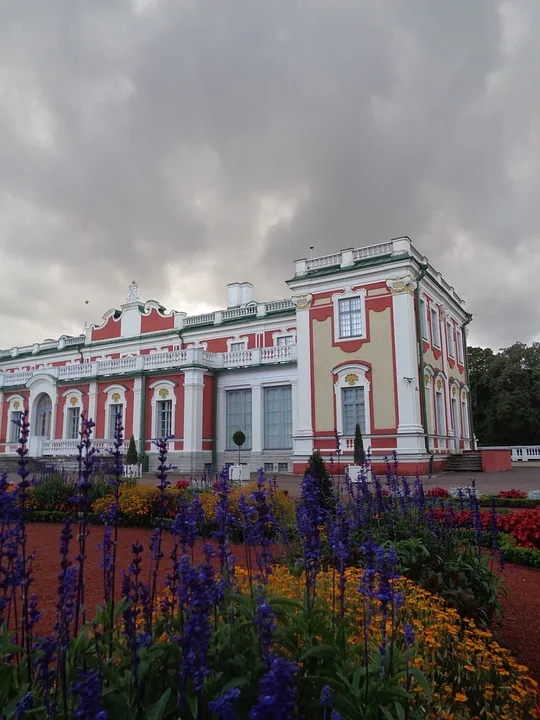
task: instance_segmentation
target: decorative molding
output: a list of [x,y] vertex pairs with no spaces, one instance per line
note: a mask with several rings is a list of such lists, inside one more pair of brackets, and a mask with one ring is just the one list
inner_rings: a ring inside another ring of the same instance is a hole
[[297,310],[304,310],[309,308],[313,299],[311,294],[304,295],[298,295],[292,297],[292,301],[295,306]]
[[441,377],[438,377],[436,383],[436,387],[438,392],[442,392],[443,385]]
[[170,392],[168,388],[164,387],[159,390],[159,395],[161,399],[165,399],[169,397]]
[[348,385],[353,386],[358,382],[359,378],[358,374],[354,373],[348,373],[345,377],[345,381]]
[[401,277],[397,277],[389,279],[386,282],[387,287],[389,288],[392,294],[396,294],[405,293],[413,294],[415,290],[417,285],[415,281],[409,276],[405,276]]

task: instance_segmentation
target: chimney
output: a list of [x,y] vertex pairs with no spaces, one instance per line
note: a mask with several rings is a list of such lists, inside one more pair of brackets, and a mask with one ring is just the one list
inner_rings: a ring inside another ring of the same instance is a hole
[[227,285],[228,295],[228,308],[243,306],[247,305],[248,303],[252,301],[253,289],[253,285],[248,282],[236,283],[230,283]]
[[236,307],[240,305],[241,292],[239,283],[230,283],[227,285],[228,295],[228,300],[227,307],[230,308]]
[[253,291],[253,285],[248,282],[244,282],[240,284],[240,303],[243,307],[252,301]]

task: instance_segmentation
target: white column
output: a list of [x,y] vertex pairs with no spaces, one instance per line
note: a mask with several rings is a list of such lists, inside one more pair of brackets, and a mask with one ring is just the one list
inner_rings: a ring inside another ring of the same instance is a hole
[[263,429],[264,425],[263,414],[263,407],[262,388],[260,383],[252,384],[252,452],[262,453],[263,441]]
[[[443,393],[446,423],[446,434],[451,444],[450,438],[453,434],[453,419],[451,411],[451,400],[449,380],[450,369],[448,361],[447,328],[447,311],[441,304],[439,308],[441,348],[442,369],[447,379],[443,382],[444,395]],[[447,445],[447,439],[443,440],[445,448]]]
[[141,418],[142,384],[142,377],[137,375],[134,379],[133,392],[133,431],[134,439],[138,442],[140,438]]
[[97,420],[96,416],[97,414],[97,381],[91,381],[89,385],[88,402],[88,418],[96,422]]
[[202,452],[202,447],[203,394],[204,382],[204,370],[200,368],[185,368],[184,373],[184,452]]
[[396,363],[396,383],[398,399],[398,430],[397,447],[398,455],[417,455],[425,453],[424,431],[421,420],[420,393],[418,365],[418,349],[416,339],[416,317],[414,303],[414,292],[416,285],[409,276],[388,280],[387,285],[392,293],[392,299]]
[[293,297],[293,301],[296,306],[297,334],[297,372],[298,376],[296,398],[296,422],[294,426],[293,447],[293,454],[297,463],[309,458],[313,451],[312,405],[311,384],[311,338],[310,313],[311,295]]
[[[0,439],[2,436],[3,421],[4,403],[4,394],[2,390],[0,390]],[[5,448],[0,448],[0,452],[4,451],[5,453]],[[6,437],[6,442],[8,441],[8,437]]]

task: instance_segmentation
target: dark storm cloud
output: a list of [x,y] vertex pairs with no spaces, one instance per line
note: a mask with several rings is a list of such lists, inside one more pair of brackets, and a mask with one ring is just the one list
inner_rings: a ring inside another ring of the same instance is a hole
[[406,233],[467,300],[475,319],[472,340],[496,346],[539,336],[540,305],[531,302],[531,290],[540,271],[540,171],[535,160],[540,149],[540,93],[536,79],[540,50],[536,38],[540,9],[536,0],[435,3],[429,1],[267,0],[87,0],[76,3],[54,0],[37,4],[0,2],[0,347],[80,330],[84,319],[84,299],[91,298],[91,320],[124,300],[126,283],[137,277],[143,295],[186,310],[223,305],[227,281],[250,278],[260,300],[287,295],[283,280],[292,274],[292,261],[313,245],[317,254],[384,241]]

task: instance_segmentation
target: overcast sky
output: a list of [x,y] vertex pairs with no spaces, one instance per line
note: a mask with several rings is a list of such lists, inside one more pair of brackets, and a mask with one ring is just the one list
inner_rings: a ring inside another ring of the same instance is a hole
[[142,297],[191,314],[225,306],[227,281],[251,280],[257,300],[285,298],[295,258],[309,255],[309,244],[318,255],[407,235],[466,300],[474,318],[470,341],[496,347],[540,338],[540,308],[537,285],[540,274],[540,1],[532,0],[197,0],[42,0],[37,2],[0,1],[0,348],[82,331],[88,298],[88,320],[99,323],[104,312],[123,303],[130,279],[138,280]]

